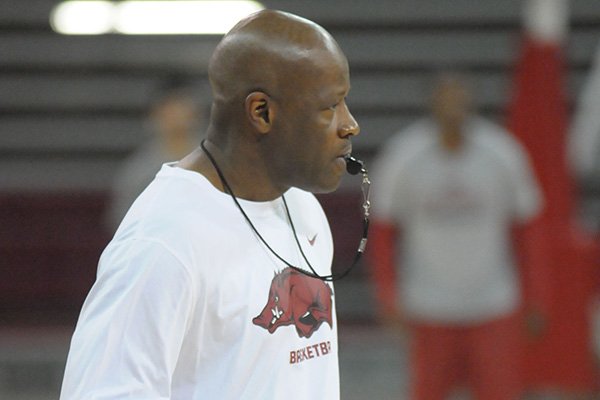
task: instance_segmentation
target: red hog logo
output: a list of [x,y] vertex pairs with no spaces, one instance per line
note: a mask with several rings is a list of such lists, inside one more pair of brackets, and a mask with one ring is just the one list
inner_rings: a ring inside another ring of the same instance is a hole
[[299,336],[308,338],[320,327],[323,322],[327,322],[332,328],[332,290],[326,283],[318,279],[309,277],[289,267],[276,274],[272,281],[266,306],[258,316],[253,319],[253,323],[268,330],[272,334],[279,326],[295,325],[297,332]]

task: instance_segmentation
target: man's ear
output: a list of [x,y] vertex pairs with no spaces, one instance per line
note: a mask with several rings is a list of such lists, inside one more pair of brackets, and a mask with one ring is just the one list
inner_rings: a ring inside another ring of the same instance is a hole
[[250,122],[259,133],[268,133],[271,129],[272,124],[275,114],[275,112],[272,101],[266,93],[256,91],[258,92],[253,92],[248,95],[245,100],[245,107],[246,113]]

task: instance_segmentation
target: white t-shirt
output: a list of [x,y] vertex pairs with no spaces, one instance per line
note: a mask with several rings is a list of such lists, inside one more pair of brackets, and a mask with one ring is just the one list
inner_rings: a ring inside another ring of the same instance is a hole
[[[271,254],[259,240],[229,196],[217,190],[200,174],[164,164],[156,178],[135,202],[100,259],[97,279],[85,302],[71,343],[61,395],[62,400],[137,399],[225,400],[288,399],[339,399],[339,385],[337,327],[333,289],[331,284],[293,272]],[[331,233],[322,209],[313,194],[291,188],[285,195],[300,243],[308,259],[320,274],[330,274],[333,251]],[[294,265],[305,267],[280,199],[268,202],[239,201],[258,231],[275,251]]]
[[513,311],[519,302],[519,289],[517,273],[512,259],[509,229],[512,222],[526,220],[536,214],[540,207],[540,195],[525,153],[517,141],[499,127],[479,118],[474,118],[467,123],[465,145],[458,153],[450,154],[441,147],[436,124],[430,120],[421,121],[394,137],[384,151],[374,170],[373,212],[376,217],[396,224],[401,227],[402,249],[399,254],[402,269],[398,276],[400,291],[399,304],[411,317],[428,322],[457,323],[479,322]]
[[598,105],[600,101],[600,45],[598,47],[590,69],[586,78],[581,88],[568,138],[567,147],[570,164],[581,178],[588,177],[597,177],[600,172],[600,165],[599,161],[600,149],[600,114],[598,111]]

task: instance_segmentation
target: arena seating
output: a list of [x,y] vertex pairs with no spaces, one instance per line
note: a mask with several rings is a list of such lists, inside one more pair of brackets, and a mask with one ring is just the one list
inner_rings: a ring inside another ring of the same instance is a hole
[[[52,312],[72,320],[93,280],[98,256],[111,235],[101,226],[108,190],[118,164],[146,138],[143,120],[151,92],[162,79],[176,73],[191,77],[207,102],[206,64],[219,36],[60,36],[51,30],[47,19],[54,0],[7,0],[0,2],[0,190],[0,306],[3,316],[28,320],[52,320]],[[370,162],[385,139],[423,113],[428,101],[428,80],[437,69],[449,66],[468,70],[475,88],[477,105],[483,114],[502,123],[511,91],[511,76],[520,38],[520,0],[393,1],[349,2],[341,0],[264,0],[266,6],[294,12],[317,21],[331,31],[349,57],[353,90],[347,100],[363,131],[355,142],[355,153]],[[600,3],[595,0],[572,0],[570,40],[564,45],[568,58],[568,90],[573,100],[581,87],[600,36]],[[330,216],[337,247],[336,268],[344,268],[360,234],[359,184],[348,183],[339,193],[320,197]],[[368,318],[367,306],[340,305],[340,318]],[[346,285],[354,285],[368,295],[362,269]]]

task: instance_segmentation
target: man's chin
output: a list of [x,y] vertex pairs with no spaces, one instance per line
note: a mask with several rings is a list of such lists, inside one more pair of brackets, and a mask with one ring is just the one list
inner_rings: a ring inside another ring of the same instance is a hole
[[306,190],[313,193],[318,194],[330,193],[338,189],[341,183],[341,177],[333,180],[330,176],[330,179],[313,184],[308,187],[302,189]]

